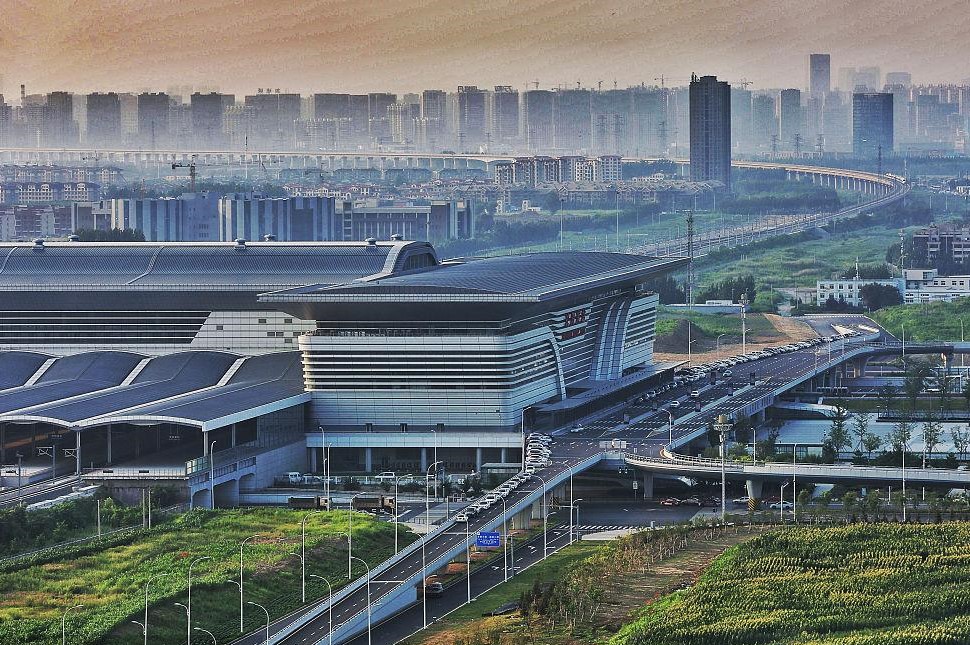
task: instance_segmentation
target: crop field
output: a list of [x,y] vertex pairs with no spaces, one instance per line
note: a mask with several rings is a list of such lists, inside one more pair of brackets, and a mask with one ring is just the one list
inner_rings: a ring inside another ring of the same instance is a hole
[[641,615],[610,640],[610,645],[722,645],[726,644],[815,645],[929,645],[970,643],[970,523],[926,525],[858,524],[835,528],[805,528],[775,531],[735,547],[716,560],[693,587],[672,594],[642,610]]
[[[301,522],[306,512],[283,509],[249,509],[222,511],[192,511],[164,525],[119,540],[58,549],[39,558],[0,567],[0,643],[60,643],[62,611],[78,603],[85,606],[72,612],[67,620],[71,643],[127,644],[141,641],[141,628],[129,622],[143,619],[146,583],[152,578],[149,590],[149,642],[159,644],[185,643],[186,618],[184,610],[173,605],[187,600],[187,570],[191,560],[210,557],[194,566],[192,597],[193,624],[213,632],[221,643],[239,636],[239,591],[229,580],[238,580],[240,542],[255,535],[243,549],[245,599],[264,605],[274,617],[295,609],[300,605],[300,563],[294,554],[301,549]],[[336,588],[347,582],[347,511],[313,512],[307,522],[307,573],[325,577]],[[355,513],[353,524],[354,554],[374,565],[392,555],[394,548],[394,525]],[[256,607],[246,606],[245,623],[248,632],[265,624],[264,613]],[[326,584],[308,576],[307,601],[326,595]],[[415,538],[402,527],[399,535],[401,548]],[[355,578],[365,571],[359,563],[353,572]]]

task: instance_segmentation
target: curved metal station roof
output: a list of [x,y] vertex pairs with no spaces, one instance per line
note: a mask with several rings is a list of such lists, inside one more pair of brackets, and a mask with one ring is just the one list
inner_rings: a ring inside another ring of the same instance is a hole
[[390,296],[411,300],[425,297],[438,300],[453,298],[457,300],[490,300],[536,302],[625,280],[634,280],[673,270],[685,264],[686,258],[655,258],[617,253],[565,251],[479,258],[465,261],[450,261],[423,271],[406,273],[340,285],[321,284],[260,295],[260,300],[266,302],[340,302],[385,299]]
[[33,243],[0,243],[0,290],[19,289],[52,289],[58,287],[80,290],[95,288],[154,289],[161,287],[188,286],[199,289],[240,290],[287,288],[314,283],[339,284],[370,276],[390,274],[404,269],[407,258],[416,253],[429,254],[437,264],[434,248],[426,242],[389,241],[377,242],[344,242],[138,243],[42,242]]
[[[116,423],[178,423],[196,426],[207,430],[305,402],[310,397],[304,390],[299,352],[287,352],[247,357],[216,351],[188,351],[151,358],[125,352],[88,352],[53,360],[34,383],[0,391],[0,422],[19,423],[43,422],[67,428],[81,428]],[[10,362],[31,364],[35,356],[24,352],[0,352],[0,366]]]

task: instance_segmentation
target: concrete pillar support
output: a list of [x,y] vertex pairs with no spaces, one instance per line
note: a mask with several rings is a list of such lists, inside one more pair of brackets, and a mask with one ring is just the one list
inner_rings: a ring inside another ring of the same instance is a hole
[[652,499],[654,495],[654,473],[649,471],[644,471],[642,475],[642,494],[644,499]]
[[763,495],[763,480],[757,479],[748,479],[746,482],[746,488],[748,497],[758,499],[762,499]]
[[482,467],[483,459],[483,449],[479,446],[476,450],[476,455],[475,459],[476,467],[476,472],[480,472]]
[[368,447],[364,451],[364,463],[366,472],[372,472],[373,468],[373,449]]

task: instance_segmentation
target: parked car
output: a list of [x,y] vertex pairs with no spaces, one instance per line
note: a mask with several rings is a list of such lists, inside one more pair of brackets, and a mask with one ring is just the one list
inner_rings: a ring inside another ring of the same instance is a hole
[[686,505],[690,505],[701,506],[702,502],[700,498],[696,496],[691,496],[682,500],[680,504]]
[[737,505],[747,505],[749,502],[749,497],[747,496],[741,496],[743,497],[736,498],[732,500],[732,504],[733,503]]
[[663,506],[679,506],[681,503],[679,499],[673,498],[665,498],[659,503]]
[[791,510],[793,507],[793,503],[786,501],[780,501],[770,504],[769,508],[773,510]]

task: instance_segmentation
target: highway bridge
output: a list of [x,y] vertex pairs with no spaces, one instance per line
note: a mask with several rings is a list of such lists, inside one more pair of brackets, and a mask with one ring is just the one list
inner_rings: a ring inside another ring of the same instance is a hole
[[[580,432],[559,431],[555,440],[551,466],[537,471],[537,477],[465,525],[448,520],[390,559],[371,568],[369,575],[354,581],[333,596],[333,625],[329,620],[329,605],[325,598],[271,624],[270,643],[327,643],[332,633],[333,643],[346,643],[374,625],[421,601],[419,590],[423,578],[464,553],[479,531],[523,528],[545,516],[552,499],[572,506],[572,477],[591,468],[632,467],[643,471],[645,485],[651,486],[653,473],[719,478],[722,462],[681,455],[676,451],[707,432],[708,422],[722,414],[735,419],[743,415],[758,418],[782,394],[812,379],[816,379],[862,357],[901,354],[901,343],[886,341],[883,332],[776,355],[740,365],[734,369],[745,376],[745,384],[721,382],[699,388],[700,411],[668,405],[674,400],[691,401],[690,390],[699,386],[686,384],[658,395],[658,410],[642,407],[626,423],[590,423]],[[797,479],[813,482],[850,482],[880,484],[905,480],[913,485],[938,485],[950,487],[970,487],[970,471],[936,469],[859,467],[793,463],[724,463],[726,477],[746,481],[752,492],[759,493],[762,482]],[[258,645],[263,635],[253,633],[238,640],[239,645]],[[944,344],[936,343],[913,347],[913,351],[935,352]],[[756,375],[753,386],[747,379],[752,371]],[[450,593],[462,593],[460,583]]]

